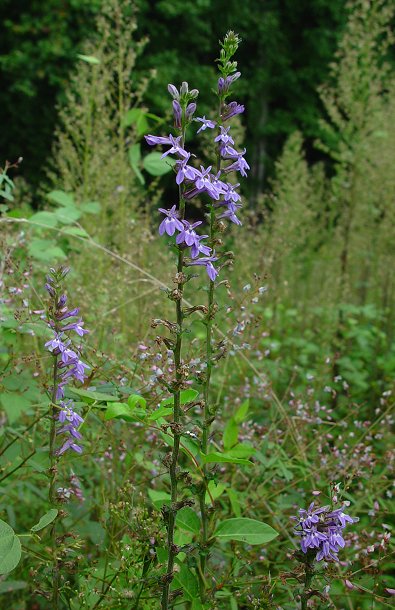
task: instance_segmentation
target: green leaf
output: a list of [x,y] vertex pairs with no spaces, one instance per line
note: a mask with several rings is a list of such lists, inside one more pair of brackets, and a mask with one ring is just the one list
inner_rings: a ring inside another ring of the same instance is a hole
[[173,581],[172,590],[176,588],[181,588],[185,597],[189,600],[193,600],[198,596],[199,592],[198,582],[196,576],[192,572],[186,565],[182,564],[180,567],[179,571],[175,571]]
[[256,449],[250,445],[249,445],[242,443],[238,443],[238,444],[232,447],[227,453],[231,456],[237,458],[247,458],[255,454],[256,453]]
[[19,419],[20,416],[29,409],[31,405],[31,401],[28,397],[23,394],[18,394],[15,392],[5,392],[0,395],[0,401],[6,413],[9,424],[12,424]]
[[67,227],[64,231],[65,234],[77,236],[85,238],[89,238],[89,234],[82,228],[80,227],[76,227],[72,226],[74,227]]
[[137,394],[133,394],[129,396],[127,400],[127,404],[132,408],[140,407],[142,408],[146,408],[146,401],[141,395]]
[[91,214],[97,214],[99,213],[101,209],[101,205],[99,202],[95,201],[88,201],[90,202],[85,202],[81,204],[80,205],[80,209],[84,212]]
[[36,259],[46,263],[52,263],[53,261],[65,259],[67,258],[63,250],[59,247],[54,245],[55,243],[54,241],[41,239],[33,239],[28,246],[28,251],[29,255]]
[[201,452],[201,456],[203,463],[231,463],[247,465],[251,466],[254,463],[248,460],[239,458],[233,456],[228,453],[212,452],[206,455]]
[[211,480],[208,484],[208,491],[206,491],[205,498],[205,502],[210,504],[213,499],[214,501],[222,495],[226,488],[226,484],[220,483],[216,484],[215,481]]
[[63,224],[72,224],[76,221],[81,217],[81,211],[74,206],[67,206],[69,207],[58,208],[55,213],[56,218]]
[[160,407],[149,415],[148,419],[152,421],[155,421],[161,418],[161,417],[165,417],[172,414],[173,412],[173,407],[164,407],[162,406]]
[[195,534],[199,534],[200,530],[200,521],[198,517],[191,507],[184,507],[178,511],[176,519],[176,526],[182,529]]
[[6,574],[12,571],[18,564],[21,558],[21,544],[13,529],[6,523],[0,519],[0,574]]
[[94,391],[81,389],[72,387],[71,386],[68,390],[80,397],[88,404],[90,404],[95,401],[98,402],[115,402],[119,401],[119,398],[110,394],[107,394]]
[[81,54],[77,54],[77,57],[81,60],[85,62],[93,65],[97,65],[100,64],[100,60],[97,58],[93,56],[90,56]]
[[58,220],[56,216],[53,212],[41,211],[34,214],[28,219],[30,223],[37,223],[40,225],[44,225],[50,227],[56,227],[58,223]]
[[0,582],[0,594],[7,593],[12,593],[12,592],[26,588],[28,585],[28,583],[24,581],[8,580],[10,581],[4,581]]
[[[198,395],[199,393],[198,391],[191,389],[187,390],[185,390],[181,391],[180,396],[180,404],[183,405],[193,401]],[[160,407],[163,407],[169,405],[174,405],[174,396],[172,396],[160,402]]]
[[244,420],[247,415],[249,408],[249,401],[247,398],[247,400],[243,402],[243,403],[236,412],[234,416],[234,419],[237,424],[240,424]]
[[[130,421],[136,421],[136,409],[125,403],[114,402],[109,404],[106,410],[105,415],[105,420],[108,421],[108,420],[121,418]],[[145,411],[142,414],[143,418],[145,415]]]
[[238,493],[232,488],[227,488],[226,491],[228,495],[231,505],[233,511],[236,516],[239,517],[241,516],[241,506]]
[[133,108],[128,111],[125,115],[123,119],[122,123],[124,127],[129,127],[132,125],[136,126],[137,135],[141,136],[148,132],[149,127],[148,122],[146,116],[147,116],[146,112],[142,109],[138,108]]
[[223,434],[223,443],[225,451],[227,451],[237,444],[238,438],[238,426],[234,418],[230,418],[225,427]]
[[154,176],[161,176],[171,171],[176,161],[167,157],[163,159],[160,152],[153,152],[144,157],[143,162],[143,166],[146,171],[150,174]]
[[138,179],[143,186],[145,183],[145,179],[140,170],[139,165],[141,158],[141,147],[139,143],[135,144],[129,148],[128,153],[130,164]]
[[251,545],[259,545],[269,542],[279,535],[271,526],[253,519],[245,518],[232,518],[219,523],[215,531],[213,536],[225,541],[234,540],[244,542]]
[[73,194],[70,193],[70,194],[60,190],[55,190],[50,192],[47,196],[47,198],[54,202],[58,204],[66,207],[69,206],[74,206],[75,204]]
[[149,488],[148,493],[148,494],[153,504],[157,509],[161,509],[163,505],[165,505],[170,506],[171,502],[171,497],[168,493],[161,491],[150,489]]
[[31,528],[32,533],[33,532],[37,532],[43,529],[55,520],[58,514],[58,510],[56,509],[50,509],[46,514],[42,516],[37,524]]

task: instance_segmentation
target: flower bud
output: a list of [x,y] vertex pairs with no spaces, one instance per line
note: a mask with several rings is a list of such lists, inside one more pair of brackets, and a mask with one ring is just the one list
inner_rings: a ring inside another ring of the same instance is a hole
[[179,93],[176,87],[172,84],[168,84],[168,90],[170,94],[175,100],[179,100]]
[[197,107],[196,103],[193,102],[193,103],[188,104],[187,108],[186,109],[186,116],[188,120],[190,120],[195,112]]
[[176,128],[181,129],[182,125],[182,111],[180,103],[176,100],[173,100],[172,105],[173,105],[174,123]]
[[188,83],[185,81],[183,81],[180,88],[180,94],[182,95],[186,95],[184,94],[188,93]]
[[199,90],[195,89],[192,89],[189,93],[190,99],[195,99],[197,98],[199,94]]

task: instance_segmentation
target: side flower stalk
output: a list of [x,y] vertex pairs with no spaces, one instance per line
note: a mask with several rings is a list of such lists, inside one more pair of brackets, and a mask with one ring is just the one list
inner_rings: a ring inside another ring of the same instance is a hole
[[[82,319],[78,318],[79,308],[69,309],[67,305],[67,297],[62,291],[62,284],[69,270],[63,266],[57,269],[51,268],[45,286],[50,298],[47,314],[47,322],[53,336],[44,344],[53,357],[50,417],[50,427],[49,450],[50,461],[49,476],[49,500],[52,508],[56,508],[59,504],[58,492],[56,488],[57,478],[57,467],[60,456],[70,449],[77,453],[82,453],[82,448],[79,443],[82,437],[79,428],[84,419],[74,411],[72,400],[64,400],[66,384],[73,379],[83,382],[86,376],[84,371],[90,367],[80,359],[79,347],[75,346],[69,334],[74,333],[81,337],[88,332],[84,327]],[[57,519],[52,522],[51,530],[53,573],[52,607],[57,610],[59,606],[60,574],[60,565],[56,533]],[[57,436],[62,437],[62,444],[58,447]]]
[[[224,219],[241,226],[238,214],[241,197],[237,190],[239,183],[229,182],[229,174],[237,172],[246,177],[249,166],[244,157],[245,151],[238,151],[226,122],[234,116],[243,112],[245,108],[236,102],[227,102],[231,86],[240,76],[236,62],[230,61],[241,41],[233,32],[229,32],[221,45],[219,68],[221,75],[218,82],[218,115],[215,121],[204,117],[193,118],[196,108],[197,89],[189,91],[188,83],[183,82],[179,91],[172,83],[167,87],[172,99],[174,126],[178,135],[158,136],[152,135],[144,136],[148,144],[166,146],[163,158],[169,155],[175,156],[175,181],[179,188],[179,202],[168,208],[159,208],[162,218],[159,228],[159,234],[175,237],[175,245],[178,250],[177,273],[175,277],[176,289],[169,292],[169,298],[176,302],[176,340],[172,342],[166,339],[166,345],[173,345],[175,377],[171,390],[174,397],[173,421],[170,425],[174,441],[169,465],[171,492],[171,507],[164,510],[167,529],[168,562],[162,590],[162,610],[169,608],[170,584],[173,578],[174,563],[179,550],[174,543],[174,531],[177,512],[185,503],[179,500],[177,475],[180,441],[182,435],[181,414],[181,389],[187,386],[186,372],[188,368],[183,366],[182,351],[182,342],[184,314],[182,304],[185,284],[195,276],[185,274],[186,267],[205,267],[208,278],[208,304],[195,309],[205,311],[206,337],[205,355],[206,371],[203,389],[203,412],[201,450],[204,455],[208,452],[211,425],[215,416],[215,407],[210,404],[210,383],[213,364],[213,322],[216,310],[215,295],[215,283],[222,264],[226,262],[224,254],[216,253],[216,245],[222,245],[216,234],[224,229]],[[185,132],[193,120],[200,124],[197,133],[207,130],[215,130],[213,140],[216,158],[215,165],[195,167],[192,153],[185,149]],[[201,469],[202,478],[198,494],[202,527],[199,548],[199,563],[200,597],[204,603],[206,597],[206,560],[208,553],[209,525],[205,496],[208,485],[208,473],[204,464]],[[192,222],[185,218],[186,205],[195,198],[201,198],[205,202],[209,221],[207,234],[200,234],[201,221]],[[167,328],[173,328],[174,324],[167,323]]]

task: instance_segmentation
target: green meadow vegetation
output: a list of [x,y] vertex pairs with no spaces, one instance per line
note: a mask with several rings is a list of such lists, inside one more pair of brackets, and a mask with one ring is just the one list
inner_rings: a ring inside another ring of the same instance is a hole
[[[6,94],[1,92],[4,122],[0,164],[0,321],[0,607],[12,610],[168,610],[324,609],[377,610],[393,607],[393,447],[395,351],[394,332],[395,310],[395,91],[393,41],[394,6],[389,0],[355,0],[348,2],[272,3],[255,23],[251,3],[159,1],[154,9],[146,2],[78,0],[58,12],[57,2],[17,22],[12,6],[4,23],[5,39],[31,31],[31,41],[0,55],[17,104],[27,94],[24,135],[11,126],[16,115]],[[230,190],[239,181],[242,207],[237,213],[242,225],[218,216],[217,200],[203,191],[191,199],[185,181],[177,185],[174,179],[183,157],[162,156],[168,144],[153,148],[144,136],[176,134],[195,156],[187,162],[227,173],[213,137],[223,133],[222,118],[252,170],[229,177]],[[160,208],[168,209],[178,204],[178,220],[200,221],[219,276],[212,278],[171,234],[159,235]],[[320,543],[303,550],[307,519],[321,532],[334,532],[336,515],[351,515],[335,556],[316,557]],[[89,367],[64,384],[64,397],[57,393],[57,379],[70,365],[61,356],[67,347]],[[294,31],[303,6],[319,24],[305,30],[304,46],[294,50],[301,69],[291,63]],[[78,307],[88,333],[68,327],[67,308]],[[78,431],[71,440],[83,451],[67,446],[59,422]],[[216,83],[237,71],[230,98]],[[246,109],[224,120],[232,100],[241,100]],[[192,114],[219,122],[215,127],[202,130]],[[61,420],[69,404],[82,420]],[[51,96],[51,108],[36,107],[42,94]],[[62,335],[66,345],[60,351],[48,343]],[[35,80],[43,65],[52,77]],[[51,35],[34,49],[46,26]],[[250,51],[259,42],[257,57]]]

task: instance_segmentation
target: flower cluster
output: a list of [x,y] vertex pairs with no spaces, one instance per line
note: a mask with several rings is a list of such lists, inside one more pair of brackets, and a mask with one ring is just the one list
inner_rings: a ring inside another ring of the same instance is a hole
[[290,518],[299,522],[294,530],[296,535],[301,537],[300,544],[302,552],[307,554],[309,550],[316,551],[315,559],[318,561],[324,560],[328,561],[331,560],[338,561],[337,552],[346,545],[343,536],[343,530],[348,523],[354,523],[358,521],[358,518],[352,518],[343,511],[343,507],[333,510],[328,506],[316,508],[313,501],[307,510],[303,509],[299,509],[299,516],[294,516]]
[[[227,219],[237,225],[242,225],[237,213],[241,206],[240,195],[237,191],[239,184],[231,184],[223,179],[232,172],[239,172],[244,178],[250,168],[244,157],[246,151],[237,151],[229,128],[225,124],[230,118],[244,111],[244,107],[236,102],[225,103],[231,85],[240,75],[240,71],[218,79],[218,95],[221,107],[219,122],[208,119],[204,116],[192,119],[193,115],[196,110],[196,103],[189,100],[197,98],[197,90],[188,91],[188,84],[183,81],[179,92],[173,84],[168,85],[168,89],[173,98],[174,125],[181,135],[165,137],[150,135],[144,137],[149,145],[163,145],[169,147],[161,156],[174,155],[177,159],[175,165],[177,185],[182,185],[182,196],[184,200],[190,200],[197,196],[206,195],[210,198],[212,207],[219,210],[218,219]],[[176,244],[185,248],[190,248],[190,260],[183,264],[189,266],[205,266],[210,280],[214,281],[218,273],[213,264],[218,260],[214,250],[203,243],[209,235],[198,235],[195,229],[201,222],[190,223],[181,216],[177,206],[173,205],[170,209],[158,208],[165,217],[159,227],[160,235],[167,234],[172,237],[177,231]],[[218,161],[216,171],[212,166],[196,168],[191,163],[192,154],[184,148],[185,127],[193,120],[201,124],[197,133],[207,129],[216,129],[215,143]],[[221,166],[224,161],[226,166]]]
[[75,442],[81,439],[81,434],[78,429],[84,420],[73,409],[73,401],[64,401],[64,389],[68,382],[73,379],[82,382],[86,379],[85,370],[91,368],[81,360],[79,350],[69,336],[69,332],[75,332],[80,338],[89,331],[83,328],[84,324],[82,319],[78,317],[79,308],[68,309],[67,304],[67,296],[61,293],[61,283],[68,272],[67,268],[62,267],[57,270],[51,268],[45,287],[51,298],[51,302],[48,314],[48,325],[53,334],[52,338],[45,343],[45,347],[55,356],[55,377],[54,400],[59,401],[59,408],[58,421],[60,425],[57,430],[57,435],[68,435],[61,448],[57,452],[59,456],[69,449],[81,453],[83,449]]

